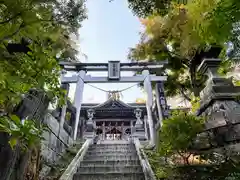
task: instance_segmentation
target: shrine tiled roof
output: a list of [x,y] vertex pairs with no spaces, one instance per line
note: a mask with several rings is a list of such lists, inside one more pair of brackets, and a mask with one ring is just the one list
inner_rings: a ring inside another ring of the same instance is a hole
[[95,104],[91,103],[83,103],[82,105],[82,109],[90,109],[88,108],[95,109],[128,109],[145,108],[145,103],[141,104],[137,103],[124,103],[123,101],[117,100],[111,98],[109,99],[103,103],[99,104],[93,103]]
[[99,104],[83,103],[81,109],[81,116],[83,116],[87,117],[87,110],[91,109],[95,111],[94,116],[98,118],[135,118],[135,110],[138,108],[142,110],[144,116],[146,113],[146,108],[145,104],[131,103],[125,103],[119,100],[116,100],[111,98],[106,101],[106,102]]

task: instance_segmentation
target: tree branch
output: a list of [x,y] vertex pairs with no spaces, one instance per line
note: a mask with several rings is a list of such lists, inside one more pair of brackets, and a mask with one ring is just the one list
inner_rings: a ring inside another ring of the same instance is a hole
[[181,94],[184,98],[190,102],[191,102],[191,98],[190,98],[186,95],[182,89],[180,89]]
[[178,87],[181,94],[184,98],[190,102],[191,102],[191,98],[189,97],[187,96],[189,95],[186,95],[184,90],[182,86],[183,85],[181,85],[177,83],[176,82],[177,87]]

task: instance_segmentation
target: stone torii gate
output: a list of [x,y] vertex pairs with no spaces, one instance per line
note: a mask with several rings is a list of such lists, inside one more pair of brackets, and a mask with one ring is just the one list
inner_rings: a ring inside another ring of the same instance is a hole
[[[86,63],[60,62],[60,65],[64,70],[61,77],[61,84],[70,83],[76,83],[76,87],[74,101],[74,105],[76,108],[76,117],[74,129],[74,140],[76,140],[77,135],[77,131],[79,123],[80,113],[83,96],[84,83],[124,83],[143,82],[144,86],[144,90],[146,91],[147,95],[146,107],[147,111],[148,120],[150,136],[150,144],[154,146],[155,139],[155,135],[151,109],[153,104],[153,99],[151,82],[162,82],[167,80],[167,76],[158,76],[149,73],[149,69],[155,69],[161,70],[168,61],[164,61],[157,63],[148,63],[142,62],[124,63],[120,63],[120,61],[110,61],[107,63]],[[108,71],[108,77],[92,77],[91,75],[87,75],[86,73],[92,71]],[[142,71],[142,74],[133,76],[125,77],[121,77],[120,71]],[[62,114],[60,124],[62,127],[64,122],[66,111],[66,105],[62,109]],[[65,76],[66,71],[74,71],[78,74],[70,77]],[[160,115],[162,112],[160,108],[157,109]],[[163,117],[160,117],[160,122]],[[158,96],[156,100],[159,100]]]

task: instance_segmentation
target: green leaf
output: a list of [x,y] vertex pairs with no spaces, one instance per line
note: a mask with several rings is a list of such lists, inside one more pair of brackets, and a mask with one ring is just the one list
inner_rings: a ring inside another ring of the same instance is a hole
[[21,123],[21,122],[20,118],[16,115],[10,115],[10,118],[17,124],[15,125],[20,125]]
[[10,132],[11,132],[9,128],[2,124],[0,124],[0,132],[5,132],[10,134]]
[[18,139],[14,137],[11,137],[9,141],[9,145],[10,145],[13,150],[16,145],[18,141]]

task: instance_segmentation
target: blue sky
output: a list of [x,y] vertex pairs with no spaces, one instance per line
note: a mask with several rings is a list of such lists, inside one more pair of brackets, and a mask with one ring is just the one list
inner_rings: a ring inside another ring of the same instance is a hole
[[[80,59],[80,61],[91,62],[106,62],[109,60],[119,60],[122,62],[127,62],[127,56],[129,47],[134,47],[139,40],[139,33],[141,29],[141,25],[137,17],[133,16],[131,11],[128,9],[126,0],[115,0],[110,3],[109,0],[88,0],[87,4],[88,12],[88,19],[83,22],[83,27],[79,30],[80,36],[80,41],[81,51],[87,55],[88,59]],[[106,93],[93,88],[86,84],[85,83],[84,89],[84,93],[83,102],[104,102],[106,99]],[[144,94],[140,88],[135,87],[123,92],[123,96],[122,100],[126,102],[134,102],[138,98],[143,98]],[[132,85],[124,83],[119,84],[115,83],[116,84],[92,84],[106,90],[118,90],[123,89]],[[75,86],[71,85],[70,96],[73,99]],[[95,72],[90,74],[97,76],[103,75],[107,76],[106,73]],[[133,75],[133,73],[129,72],[127,73],[123,73],[124,76],[129,75]]]

